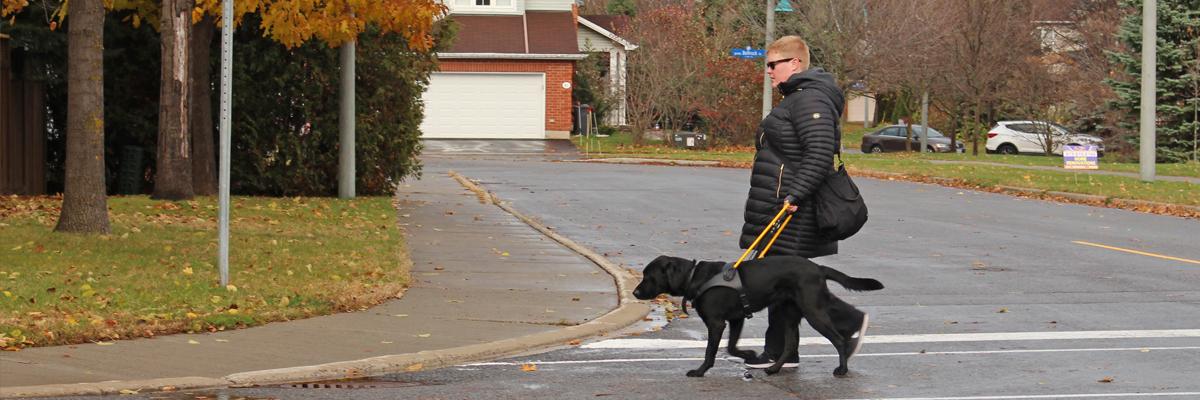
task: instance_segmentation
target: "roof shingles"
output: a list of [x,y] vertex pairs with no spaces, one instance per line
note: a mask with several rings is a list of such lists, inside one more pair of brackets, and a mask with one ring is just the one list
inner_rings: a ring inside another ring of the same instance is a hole
[[[574,19],[570,12],[527,12],[525,16],[493,15],[457,15],[453,17],[459,24],[458,35],[451,49],[445,53],[512,53],[535,54],[578,54]],[[526,49],[526,23],[528,27],[528,49]]]

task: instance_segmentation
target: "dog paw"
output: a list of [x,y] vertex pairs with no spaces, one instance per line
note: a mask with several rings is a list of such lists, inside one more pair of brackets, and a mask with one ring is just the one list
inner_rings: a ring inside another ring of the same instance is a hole
[[841,377],[846,375],[848,372],[848,368],[844,367],[838,367],[833,371],[833,375]]
[[698,369],[694,369],[696,370],[691,370],[686,373],[686,376],[691,377],[703,377],[706,372],[706,371]]

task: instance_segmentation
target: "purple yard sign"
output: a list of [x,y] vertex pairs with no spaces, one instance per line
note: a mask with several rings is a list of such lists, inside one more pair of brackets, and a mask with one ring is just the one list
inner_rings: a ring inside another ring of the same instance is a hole
[[1098,157],[1097,146],[1093,145],[1065,145],[1063,151],[1064,169],[1098,169]]

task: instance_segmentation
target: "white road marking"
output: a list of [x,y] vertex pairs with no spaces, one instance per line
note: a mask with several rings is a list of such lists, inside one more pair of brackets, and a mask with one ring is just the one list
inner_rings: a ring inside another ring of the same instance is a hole
[[[1171,330],[1084,331],[1038,332],[1017,332],[938,334],[892,335],[869,335],[863,339],[864,343],[878,344],[901,343],[935,343],[958,342],[1011,341],[1106,339],[1180,338],[1200,338],[1200,329],[1178,329]],[[704,348],[708,341],[698,340],[623,338],[585,344],[580,348],[591,349],[671,349]],[[803,337],[799,339],[799,345],[826,345],[829,341],[822,337]],[[748,338],[739,341],[739,346],[746,347],[763,346],[765,341],[761,338]],[[726,347],[726,339],[721,342],[722,347]]]
[[[1046,353],[1091,352],[1105,352],[1128,351],[1148,352],[1174,350],[1200,350],[1200,346],[1178,346],[1176,347],[1140,347],[1106,348],[1056,349],[1002,350],[964,351],[936,351],[914,352],[872,353],[858,353],[854,357],[912,356],[929,355],[958,355],[991,354]],[[703,357],[681,357],[677,358],[635,358],[613,359],[578,360],[544,361],[501,362],[485,362],[462,365],[467,367],[480,366],[516,366],[531,363],[539,365],[558,365],[581,364],[656,362],[687,362],[703,361]],[[799,358],[836,358],[837,354],[822,354],[820,355],[800,355]],[[727,357],[721,357],[717,359],[740,363],[742,359]]]
[[1027,399],[1053,399],[1076,398],[1104,398],[1127,397],[1153,397],[1180,396],[1200,396],[1200,392],[1164,392],[1160,393],[1107,393],[1085,394],[1064,394],[1042,395],[1012,395],[978,396],[942,397],[916,397],[894,398],[874,398],[852,399],[840,399],[843,400],[1004,400]]

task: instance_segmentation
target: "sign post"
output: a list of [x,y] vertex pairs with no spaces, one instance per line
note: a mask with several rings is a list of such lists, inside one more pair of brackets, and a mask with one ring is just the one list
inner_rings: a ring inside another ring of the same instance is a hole
[[229,269],[228,265],[229,251],[229,206],[230,194],[231,116],[232,60],[233,0],[222,0],[221,71],[219,135],[220,140],[219,157],[219,213],[218,234],[219,238],[218,255],[218,260],[220,284],[223,288],[229,285]]

